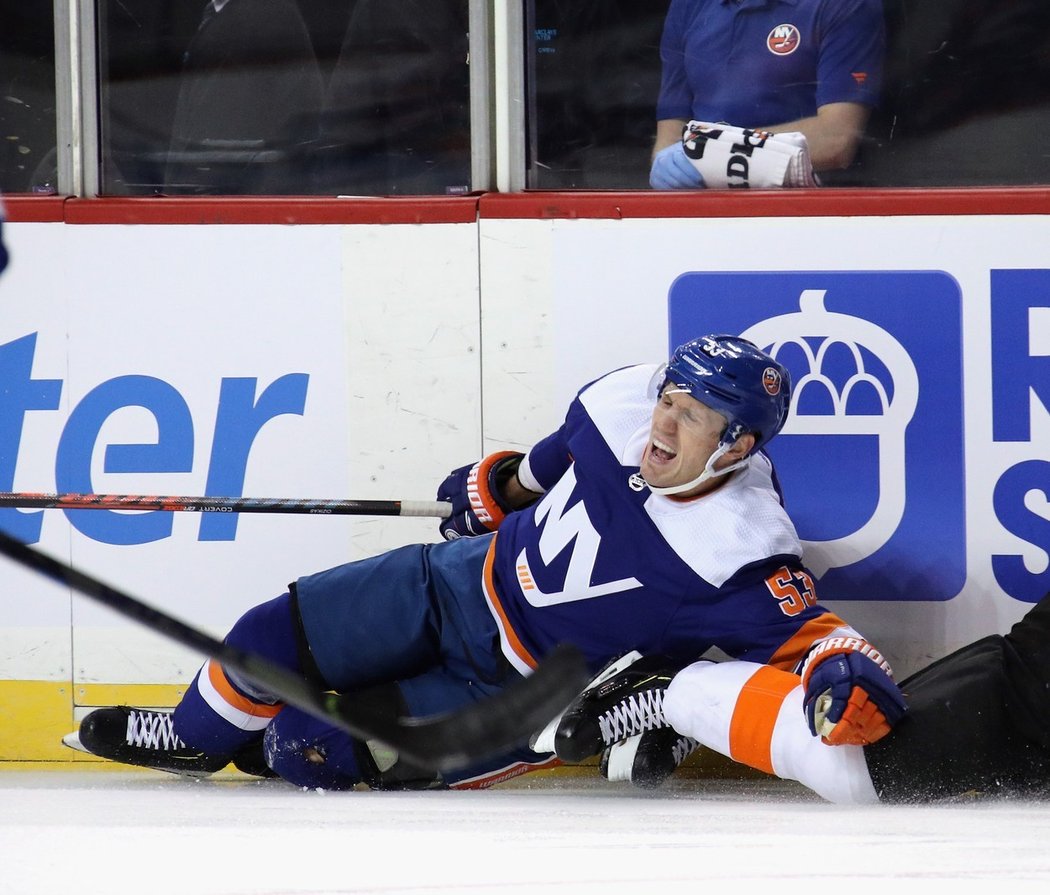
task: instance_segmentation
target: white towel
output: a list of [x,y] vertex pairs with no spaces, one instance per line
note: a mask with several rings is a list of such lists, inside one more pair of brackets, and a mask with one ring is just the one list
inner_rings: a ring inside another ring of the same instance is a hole
[[695,120],[688,122],[683,135],[683,143],[687,157],[703,177],[707,188],[749,188],[814,187],[820,185],[813,171],[806,138],[801,132],[772,133]]

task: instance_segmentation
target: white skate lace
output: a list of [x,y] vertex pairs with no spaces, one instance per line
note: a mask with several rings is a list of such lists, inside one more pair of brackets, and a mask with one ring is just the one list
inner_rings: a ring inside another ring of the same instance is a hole
[[126,740],[129,745],[148,749],[167,750],[186,748],[184,742],[174,733],[172,717],[169,713],[130,710],[128,716]]
[[631,695],[598,717],[599,729],[604,742],[608,745],[649,730],[668,726],[662,711],[662,702],[665,690],[655,689]]
[[681,736],[677,740],[672,748],[672,754],[676,767],[680,765],[690,754],[697,749],[699,745],[698,741],[686,736]]

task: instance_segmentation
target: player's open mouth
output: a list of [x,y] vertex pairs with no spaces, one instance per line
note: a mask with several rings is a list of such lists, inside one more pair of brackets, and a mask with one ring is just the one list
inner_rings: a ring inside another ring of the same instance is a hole
[[673,448],[657,439],[654,438],[650,445],[650,455],[658,461],[665,462],[674,458],[677,453]]

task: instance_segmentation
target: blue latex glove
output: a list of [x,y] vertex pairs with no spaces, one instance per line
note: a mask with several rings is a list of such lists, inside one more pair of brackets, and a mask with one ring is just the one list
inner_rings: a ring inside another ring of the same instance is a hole
[[516,470],[523,456],[520,452],[503,451],[490,455],[479,461],[456,469],[446,478],[437,491],[437,500],[452,503],[451,515],[440,523],[439,530],[445,539],[450,540],[461,537],[472,537],[495,531],[512,508],[507,503],[502,493],[502,485]]
[[805,687],[804,708],[811,733],[821,736],[824,742],[833,745],[847,744],[866,745],[875,742],[887,733],[906,712],[906,702],[884,663],[880,664],[860,651],[851,650],[843,651],[828,650],[825,654],[817,657],[803,673],[803,682]]
[[679,141],[672,144],[659,151],[653,159],[650,175],[650,184],[653,189],[663,190],[686,189],[700,189],[705,187],[704,179],[686,155],[683,144]]

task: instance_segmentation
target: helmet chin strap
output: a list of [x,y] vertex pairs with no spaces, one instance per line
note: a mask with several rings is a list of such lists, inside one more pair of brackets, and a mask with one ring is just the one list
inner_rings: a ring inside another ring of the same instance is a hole
[[722,443],[711,454],[701,474],[691,481],[682,484],[664,487],[659,487],[649,484],[649,488],[652,493],[668,496],[678,494],[692,490],[707,480],[730,473],[749,463],[750,454],[720,470],[714,470],[714,464],[731,449],[732,444]]

